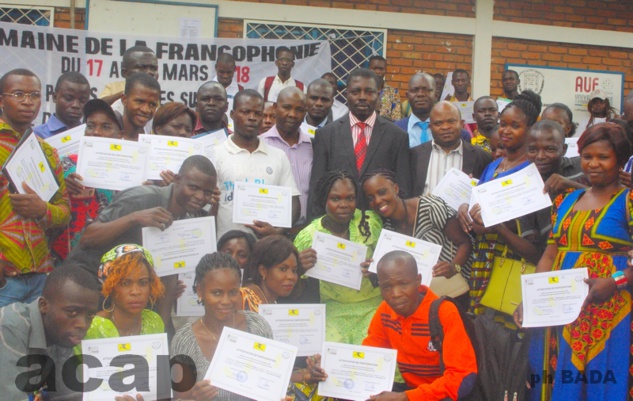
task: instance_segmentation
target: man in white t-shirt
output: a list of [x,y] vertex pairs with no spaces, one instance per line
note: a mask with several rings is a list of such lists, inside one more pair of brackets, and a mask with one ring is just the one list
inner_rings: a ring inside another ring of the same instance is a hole
[[236,181],[240,181],[290,187],[292,192],[292,220],[293,224],[298,220],[300,212],[299,191],[295,182],[289,160],[283,151],[268,145],[257,137],[263,117],[264,102],[262,96],[254,90],[245,89],[236,95],[231,116],[234,122],[234,133],[225,142],[214,149],[212,157],[218,176],[218,183],[221,193],[217,218],[217,234],[218,238],[228,231],[235,229],[254,233],[258,238],[274,234],[283,234],[287,229],[273,227],[268,222],[256,221],[248,225],[237,224],[232,222],[233,212],[233,190]]

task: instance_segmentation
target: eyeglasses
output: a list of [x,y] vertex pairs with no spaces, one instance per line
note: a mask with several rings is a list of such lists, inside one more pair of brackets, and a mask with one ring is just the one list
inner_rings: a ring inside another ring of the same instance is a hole
[[24,101],[27,96],[31,101],[36,101],[40,100],[42,95],[41,92],[35,92],[27,93],[20,91],[15,91],[17,92],[9,93],[4,93],[1,95],[6,96],[12,96],[16,101],[20,102]]

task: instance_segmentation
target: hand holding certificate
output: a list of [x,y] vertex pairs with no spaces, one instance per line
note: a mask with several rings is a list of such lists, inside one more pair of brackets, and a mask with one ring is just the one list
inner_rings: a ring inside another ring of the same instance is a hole
[[153,255],[157,276],[163,276],[181,273],[193,272],[200,259],[206,254],[216,251],[215,217],[202,217],[175,221],[172,225],[163,231],[154,227],[142,227],[143,244]]
[[548,194],[543,192],[544,184],[538,170],[533,163],[521,170],[499,179],[495,179],[473,188],[472,192],[476,203],[481,206],[481,215],[485,228],[508,221],[551,206],[552,202]]
[[12,190],[20,194],[25,194],[27,193],[23,185],[25,182],[43,201],[47,202],[52,198],[59,188],[58,184],[52,170],[35,134],[30,132],[23,135],[27,135],[18,145],[10,155],[8,160],[3,167],[2,172],[11,183]]
[[545,327],[569,324],[578,318],[583,304],[588,294],[589,287],[583,280],[589,277],[587,267],[571,269],[525,275],[521,276],[523,308],[523,327]]
[[233,222],[241,224],[252,224],[256,220],[268,223],[274,227],[290,228],[292,225],[292,192],[291,188],[287,187],[276,186],[243,182],[235,182],[234,189],[233,216]]
[[397,355],[397,350],[363,346],[324,342],[321,358],[321,366],[328,375],[327,379],[319,384],[318,392],[319,396],[326,396],[349,400],[356,400],[363,401],[383,391],[391,391],[395,374]]
[[86,129],[86,124],[83,124],[76,127],[50,137],[44,140],[56,149],[60,158],[79,153],[78,152],[81,138],[83,137]]
[[[127,393],[140,394],[146,400],[168,399],[172,396],[169,357],[169,350],[166,333],[157,334],[86,340],[82,340],[82,352],[84,356],[83,373],[84,384],[83,401],[112,401],[117,396]],[[130,377],[135,378],[130,388]],[[89,356],[90,363],[86,362]]]
[[317,252],[317,260],[316,265],[307,271],[304,275],[358,290],[361,288],[362,276],[361,263],[365,261],[367,252],[367,247],[338,237],[317,231],[313,237],[312,248]]
[[215,386],[246,397],[262,401],[277,401],[284,399],[297,353],[297,347],[230,328],[224,327],[208,370],[205,376]]
[[378,240],[373,256],[374,261],[369,268],[370,272],[376,273],[378,261],[387,253],[391,251],[398,250],[404,251],[412,255],[416,261],[418,270],[422,277],[422,285],[429,286],[432,279],[432,271],[439,258],[442,246],[428,242],[412,237],[397,233],[389,230],[383,229]]

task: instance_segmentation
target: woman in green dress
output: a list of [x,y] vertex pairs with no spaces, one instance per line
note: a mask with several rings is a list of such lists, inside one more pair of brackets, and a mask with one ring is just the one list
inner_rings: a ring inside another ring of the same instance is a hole
[[[325,215],[316,219],[298,234],[294,242],[300,252],[311,248],[314,234],[317,231],[333,235],[368,247],[367,260],[358,267],[364,271],[360,291],[321,280],[319,286],[320,301],[326,305],[326,337],[329,341],[360,345],[367,333],[367,329],[376,309],[382,300],[379,288],[373,284],[367,270],[382,227],[382,222],[379,216],[370,211],[363,212],[357,208],[358,186],[351,174],[344,171],[339,170],[326,173],[318,181],[316,187],[316,204]],[[303,264],[303,268],[307,270],[315,264]]]
[[103,256],[98,273],[98,277],[102,284],[103,308],[94,318],[85,339],[108,338],[127,336],[164,333],[164,325],[160,316],[147,307],[155,303],[157,299],[164,295],[164,287],[154,269],[154,264],[152,256],[148,250],[136,244],[124,244],[116,247]]

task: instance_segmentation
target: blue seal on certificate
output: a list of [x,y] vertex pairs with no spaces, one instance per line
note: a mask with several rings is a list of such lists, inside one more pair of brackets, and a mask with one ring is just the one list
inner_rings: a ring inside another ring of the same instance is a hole
[[237,372],[236,378],[239,382],[243,382],[247,381],[248,377],[248,375],[247,373],[243,371],[238,371],[240,372]]
[[343,384],[346,389],[350,390],[354,388],[354,381],[351,379],[345,379],[344,383]]

